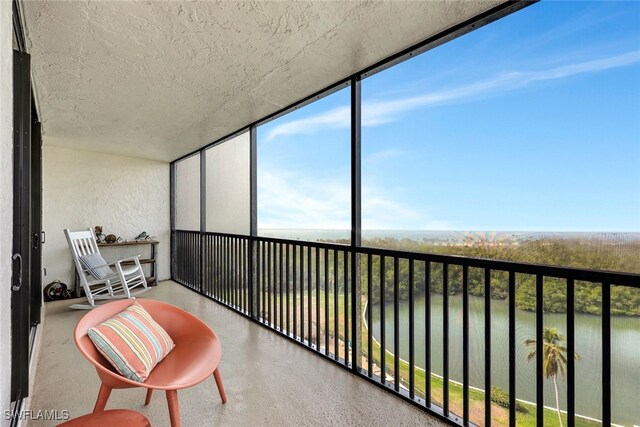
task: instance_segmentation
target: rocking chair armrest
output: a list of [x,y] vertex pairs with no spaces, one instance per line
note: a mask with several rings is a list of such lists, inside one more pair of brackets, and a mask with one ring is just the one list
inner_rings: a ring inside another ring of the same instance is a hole
[[134,256],[122,259],[109,263],[110,267],[112,265],[120,264],[124,262],[128,262],[132,261],[139,262],[141,255],[138,255]]

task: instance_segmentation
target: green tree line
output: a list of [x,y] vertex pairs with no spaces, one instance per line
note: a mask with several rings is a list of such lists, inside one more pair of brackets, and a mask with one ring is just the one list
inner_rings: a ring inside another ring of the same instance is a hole
[[[386,238],[366,240],[366,246],[415,252],[432,253],[570,267],[640,273],[640,242],[609,243],[585,239],[543,239],[504,244],[473,240],[461,244],[451,245],[405,239]],[[615,315],[640,316],[640,289],[614,285],[611,292],[611,312]],[[580,313],[601,314],[601,288],[599,284],[587,282],[575,282],[575,310]],[[566,313],[566,280],[545,277],[543,287],[545,312]],[[534,275],[516,274],[516,308],[535,312],[536,304],[536,279]],[[503,271],[491,271],[491,299],[506,299],[508,295],[508,273]],[[469,267],[469,294],[476,296],[484,296],[484,269]],[[444,287],[443,274],[443,264],[431,262],[430,269],[429,292],[441,295]],[[462,292],[462,266],[448,265],[448,294],[455,295]],[[402,258],[399,262],[399,295],[401,300],[407,300],[409,295],[409,261]],[[380,257],[374,256],[372,260],[372,303],[379,302],[381,297]],[[394,263],[392,258],[385,257],[384,300],[393,300]],[[418,296],[426,292],[425,262],[415,262],[414,267],[414,295]],[[367,272],[367,256],[361,256],[361,286],[366,294]],[[343,265],[341,256],[338,263],[339,275],[338,288],[342,289]]]

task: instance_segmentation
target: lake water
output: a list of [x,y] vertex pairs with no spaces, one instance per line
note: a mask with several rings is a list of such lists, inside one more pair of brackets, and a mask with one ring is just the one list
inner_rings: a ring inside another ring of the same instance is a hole
[[[618,316],[612,318],[612,419],[614,423],[631,426],[640,423],[640,318]],[[601,419],[601,321],[599,316],[575,314],[575,333],[576,351],[582,358],[576,362],[576,413],[594,418]],[[535,361],[527,361],[527,354],[532,350],[524,344],[525,340],[535,338],[535,313],[516,310],[516,324],[517,398],[535,402]],[[492,314],[492,383],[508,392],[508,302],[499,300],[492,300],[491,310]],[[484,298],[470,297],[470,385],[484,390]],[[449,297],[449,310],[450,378],[462,383],[462,295],[457,295]],[[442,375],[442,327],[443,307],[441,295],[431,295],[432,372]],[[424,367],[425,296],[421,296],[415,300],[415,358],[417,366]],[[408,360],[408,302],[400,305],[400,352],[403,359]],[[393,351],[393,305],[389,303],[385,309],[386,346],[388,351]],[[566,314],[544,314],[544,327],[556,327],[566,336]],[[555,397],[551,380],[546,380],[545,385],[544,405],[555,407]],[[373,305],[373,336],[380,340],[380,316],[379,305]],[[566,409],[566,378],[559,378],[560,407]]]

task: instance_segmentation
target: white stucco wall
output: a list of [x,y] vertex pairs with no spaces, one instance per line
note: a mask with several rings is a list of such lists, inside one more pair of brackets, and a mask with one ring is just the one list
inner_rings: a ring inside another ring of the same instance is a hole
[[[43,223],[47,241],[43,246],[44,266],[47,272],[43,285],[57,279],[73,287],[74,268],[63,229],[79,230],[101,225],[105,234],[114,234],[130,241],[143,231],[160,240],[158,260],[158,279],[169,279],[170,213],[169,195],[170,191],[169,163],[127,157],[107,155],[52,146],[47,146],[45,134],[43,154]],[[139,254],[148,258],[149,248],[138,246],[125,249],[108,248],[102,252],[106,260],[114,260],[126,256]]]
[[13,128],[12,73],[12,10],[11,2],[0,1],[0,368],[0,425],[5,426],[10,424],[4,418],[4,411],[9,408],[10,400],[11,353],[11,332],[10,328],[11,318],[10,304],[11,298],[10,286],[11,274],[12,226],[12,132]]

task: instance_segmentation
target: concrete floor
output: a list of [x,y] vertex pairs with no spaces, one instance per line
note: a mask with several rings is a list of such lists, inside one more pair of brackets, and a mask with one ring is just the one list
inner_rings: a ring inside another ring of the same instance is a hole
[[[213,302],[171,281],[167,281],[145,294],[146,298],[163,300],[187,310],[202,319],[215,330],[222,344],[223,354],[220,370],[229,401],[222,406],[213,378],[189,389],[178,391],[182,426],[297,426],[304,425],[419,426],[444,425],[421,410],[362,380],[303,348]],[[73,343],[72,330],[85,311],[67,309],[72,300],[47,303],[40,351],[30,409],[34,411],[68,410],[72,418],[91,412],[96,398],[100,383],[92,365],[81,356]],[[169,426],[169,416],[164,393],[157,392],[149,406],[144,406],[145,391],[141,388],[112,391],[107,408],[129,408],[145,414],[154,426]],[[54,421],[34,420],[29,422],[29,426],[45,426],[56,425]]]

